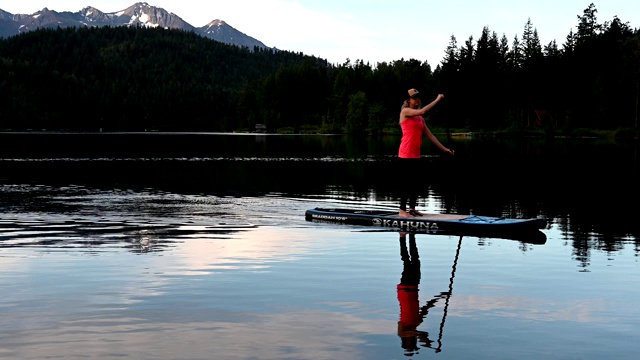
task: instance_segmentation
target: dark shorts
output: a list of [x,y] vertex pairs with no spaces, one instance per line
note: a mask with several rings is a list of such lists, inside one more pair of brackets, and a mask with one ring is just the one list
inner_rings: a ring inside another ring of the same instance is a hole
[[428,172],[430,160],[426,158],[397,158],[397,171],[402,180],[404,175],[410,175],[412,179],[419,180],[424,179],[424,177],[428,175],[429,171]]

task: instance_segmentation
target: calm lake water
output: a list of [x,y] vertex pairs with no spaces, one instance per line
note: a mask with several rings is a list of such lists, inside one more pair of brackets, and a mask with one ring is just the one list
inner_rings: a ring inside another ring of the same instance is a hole
[[[440,157],[432,146],[424,145],[426,176],[417,176],[415,169],[396,170],[394,163],[399,137],[368,138],[234,134],[31,134],[0,134],[0,359],[429,359],[637,359],[640,353],[640,223],[638,219],[640,171],[637,142],[624,143],[602,140],[496,140],[455,138],[448,144],[457,151],[454,158]],[[316,207],[397,208],[399,188],[415,186],[421,193],[419,211],[548,219],[541,241],[416,233],[403,236],[394,230],[305,221],[304,211]]]

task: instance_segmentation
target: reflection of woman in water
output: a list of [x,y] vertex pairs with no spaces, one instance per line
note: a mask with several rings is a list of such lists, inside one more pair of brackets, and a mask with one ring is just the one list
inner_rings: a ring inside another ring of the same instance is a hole
[[419,291],[418,287],[421,277],[419,256],[416,244],[414,232],[409,234],[409,243],[407,248],[406,236],[407,232],[400,232],[400,252],[403,263],[403,269],[400,284],[397,285],[397,294],[400,307],[400,318],[398,324],[398,333],[402,342],[401,346],[404,348],[407,355],[412,354],[420,348],[417,346],[418,338],[425,347],[430,347],[432,342],[428,337],[428,332],[417,331],[417,327],[421,324],[429,309],[435,305],[435,300],[429,302],[426,306],[421,307],[419,303]]
[[[415,239],[415,233],[409,233],[409,243],[407,248],[406,232],[400,232],[400,252],[403,263],[403,269],[400,284],[397,285],[397,294],[400,307],[400,318],[398,324],[398,333],[402,342],[401,346],[405,351],[405,355],[410,356],[419,350],[418,339],[422,347],[433,348],[437,354],[442,350],[442,339],[449,301],[453,291],[453,283],[461,246],[462,236],[460,236],[453,264],[448,290],[441,292],[421,307],[419,303],[418,286],[420,282],[421,273],[419,256]],[[437,341],[437,348],[432,346],[434,341],[430,340],[428,332],[418,331],[417,328],[428,314],[429,309],[433,308],[439,299],[444,299],[445,303]]]

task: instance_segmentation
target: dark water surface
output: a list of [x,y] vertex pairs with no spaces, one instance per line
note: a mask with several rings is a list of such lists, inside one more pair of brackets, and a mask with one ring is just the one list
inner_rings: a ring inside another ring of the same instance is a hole
[[[414,169],[397,170],[393,162],[399,138],[347,138],[339,136],[157,134],[0,134],[0,359],[90,358],[95,359],[542,359],[636,359],[640,351],[639,181],[638,144],[593,140],[503,140],[457,139],[448,144],[456,150],[456,158],[441,158],[425,143],[427,177],[416,177]],[[401,186],[414,186],[422,193],[418,209],[429,212],[515,217],[545,217],[549,223],[542,242],[419,233],[402,236],[393,230],[304,221],[304,210],[315,207],[395,208]]]

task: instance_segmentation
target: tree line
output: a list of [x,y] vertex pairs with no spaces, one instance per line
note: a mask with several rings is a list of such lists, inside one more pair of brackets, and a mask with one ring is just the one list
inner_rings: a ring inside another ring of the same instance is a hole
[[592,3],[578,18],[577,31],[571,30],[562,45],[553,41],[543,46],[532,22],[527,20],[522,34],[510,39],[485,27],[476,41],[472,35],[460,45],[453,34],[441,60],[434,70],[427,61],[404,59],[372,65],[361,60],[332,64],[323,59],[298,52],[227,45],[181,30],[134,27],[40,29],[0,40],[0,129],[20,130],[121,131],[252,131],[256,124],[264,124],[269,131],[340,133],[378,133],[397,130],[398,112],[409,88],[418,88],[424,96],[423,102],[431,101],[439,93],[445,93],[445,100],[428,116],[432,126],[473,131],[541,131],[549,133],[569,133],[584,129],[616,130],[637,135],[640,86],[640,32],[617,18],[599,24],[595,7]]
[[473,127],[500,128],[511,127],[520,128],[533,124],[554,130],[567,131],[582,128],[611,130],[616,129],[638,130],[638,110],[640,74],[640,32],[617,18],[602,24],[598,23],[594,4],[590,4],[578,18],[577,32],[571,30],[561,46],[554,40],[545,45],[541,44],[537,31],[530,19],[526,22],[522,35],[514,37],[511,41],[505,36],[500,37],[485,27],[477,41],[470,37],[459,47],[454,36],[451,39],[437,77],[450,95],[457,100],[451,115],[459,124]]

